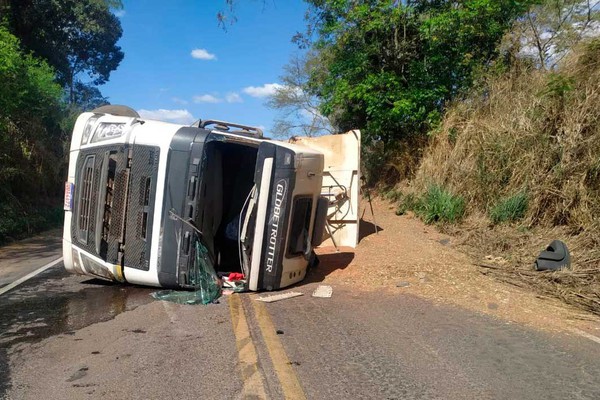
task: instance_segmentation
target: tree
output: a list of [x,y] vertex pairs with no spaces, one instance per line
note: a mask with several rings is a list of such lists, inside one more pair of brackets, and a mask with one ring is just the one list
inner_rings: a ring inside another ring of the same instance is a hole
[[498,44],[515,19],[526,11],[528,2],[512,0],[431,1],[419,0],[400,1],[384,0],[308,0],[311,5],[307,33],[296,37],[297,42],[306,43],[308,38],[315,37],[312,46],[325,55],[323,59],[326,75],[319,71],[311,73],[310,86],[312,93],[321,99],[320,111],[343,130],[362,128],[365,140],[378,139],[387,144],[421,135],[436,126],[447,102],[461,95],[472,83],[474,71],[486,66],[496,57]]
[[302,55],[294,55],[284,69],[284,74],[280,77],[282,85],[276,89],[275,94],[267,101],[267,106],[280,111],[279,117],[275,122],[273,130],[276,135],[284,137],[297,136],[313,136],[325,133],[330,134],[334,133],[334,129],[327,118],[322,115],[318,109],[319,103],[317,98],[311,94],[309,84],[310,72],[314,74],[320,63],[318,55],[315,51]]
[[[218,25],[224,30],[227,30],[227,25],[231,25],[235,24],[238,20],[236,14],[237,0],[223,0],[224,7],[218,11],[216,16]],[[262,0],[262,4],[263,10],[267,5],[267,0]]]
[[45,62],[37,59],[21,51],[18,39],[0,25],[0,200],[5,201],[7,196],[15,198],[31,195],[39,198],[56,192],[60,187],[62,159],[62,132],[59,125],[62,114],[61,98],[63,89],[54,82],[54,72]]
[[525,15],[518,19],[508,39],[510,48],[520,56],[532,58],[541,69],[554,69],[561,60],[582,40],[593,37],[600,36],[600,0],[544,0],[529,10]]
[[78,113],[82,111],[90,111],[101,106],[109,104],[109,102],[107,98],[103,96],[99,89],[93,85],[80,82],[76,82],[74,85],[74,89],[73,91],[74,95],[73,102],[78,108]]
[[120,7],[122,2],[114,0],[10,0],[9,7],[0,11],[7,14],[11,30],[21,41],[24,48],[47,61],[56,71],[59,82],[68,90],[70,103],[74,103],[76,99],[75,90],[86,74],[93,85],[101,85],[108,80],[111,72],[117,68],[124,55],[117,43],[122,34],[122,30],[119,19],[111,12],[111,7]]

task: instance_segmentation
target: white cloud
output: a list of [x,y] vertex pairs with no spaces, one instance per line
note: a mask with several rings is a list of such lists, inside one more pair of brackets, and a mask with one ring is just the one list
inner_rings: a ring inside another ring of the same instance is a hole
[[189,102],[186,100],[176,97],[172,97],[171,101],[172,100],[175,103],[183,105],[187,105]]
[[234,92],[230,92],[232,93],[228,93],[225,98],[228,103],[242,103],[243,101],[243,100],[239,94]]
[[189,124],[195,121],[197,119],[186,109],[173,109],[175,110],[161,109],[153,110],[140,109],[138,112],[142,118],[149,119],[157,120],[176,123],[181,124]]
[[592,38],[600,36],[600,23],[595,21],[594,21],[589,24],[588,29],[583,32],[582,31],[582,36],[586,37],[587,38]]
[[122,9],[118,10],[116,10],[114,11],[114,15],[119,18],[123,18],[126,14],[126,11]]
[[196,103],[218,103],[222,101],[223,100],[215,96],[209,94],[205,94],[203,95],[198,95],[193,97],[193,101]]
[[277,90],[283,88],[283,85],[276,83],[268,83],[261,86],[256,87],[254,86],[250,86],[243,89],[243,92],[253,97],[266,97],[274,95]]
[[196,59],[205,60],[216,60],[216,55],[209,52],[205,49],[198,48],[191,51],[191,56]]

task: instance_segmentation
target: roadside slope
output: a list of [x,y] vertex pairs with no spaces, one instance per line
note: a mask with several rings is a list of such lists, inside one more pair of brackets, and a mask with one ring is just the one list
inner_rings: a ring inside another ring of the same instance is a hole
[[[534,293],[496,280],[486,275],[486,271],[476,266],[472,258],[459,250],[456,238],[438,232],[435,227],[426,225],[412,215],[396,216],[394,206],[382,199],[373,199],[375,216],[381,231],[376,235],[372,229],[362,240],[352,256],[352,249],[345,248],[338,254],[332,246],[319,249],[321,261],[320,270],[313,274],[321,274],[326,283],[341,282],[351,284],[358,289],[392,291],[412,294],[445,304],[456,305],[463,308],[492,315],[505,320],[551,330],[569,330],[575,326],[596,335],[600,334],[600,320],[593,315],[579,311],[554,299],[542,297]],[[365,218],[369,220],[369,215],[365,212]]]

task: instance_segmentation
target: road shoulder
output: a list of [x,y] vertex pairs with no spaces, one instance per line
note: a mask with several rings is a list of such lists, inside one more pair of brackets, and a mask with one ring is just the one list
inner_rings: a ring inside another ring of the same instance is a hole
[[39,268],[50,263],[58,258],[62,255],[62,229],[55,229],[36,236],[0,247],[0,288],[5,286],[34,271]]

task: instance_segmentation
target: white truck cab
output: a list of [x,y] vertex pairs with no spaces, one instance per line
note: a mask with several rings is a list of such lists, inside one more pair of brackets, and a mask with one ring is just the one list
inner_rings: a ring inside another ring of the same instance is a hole
[[245,273],[247,290],[275,290],[298,282],[305,277],[309,257],[315,245],[321,244],[330,202],[322,196],[324,161],[323,153],[306,146],[264,139],[260,129],[221,121],[199,121],[191,127],[140,118],[133,110],[109,113],[113,108],[80,114],[75,125],[71,142],[68,175],[65,190],[65,219],[63,239],[64,264],[68,271],[116,281],[167,288],[191,288],[189,272],[193,263],[194,241],[199,239],[207,249],[217,271]]

